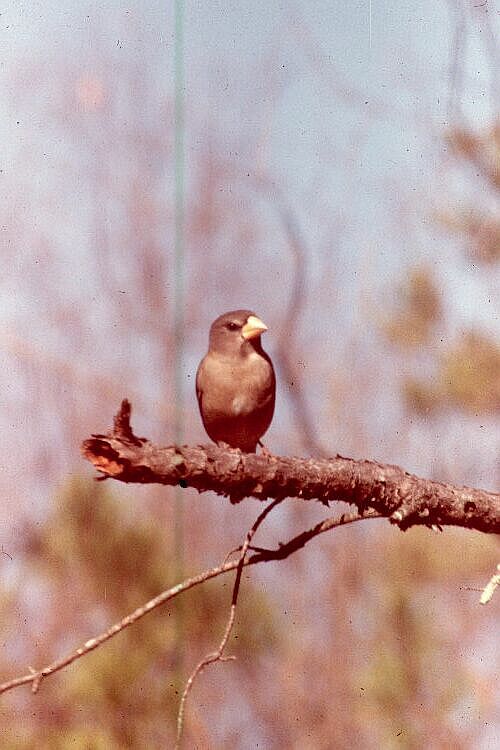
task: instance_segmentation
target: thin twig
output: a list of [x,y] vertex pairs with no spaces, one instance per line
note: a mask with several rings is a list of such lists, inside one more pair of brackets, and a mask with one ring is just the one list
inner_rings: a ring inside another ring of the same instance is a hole
[[36,693],[42,679],[62,669],[98,647],[158,607],[182,593],[206,581],[236,568],[238,563],[234,561],[223,566],[219,566],[203,572],[198,575],[186,580],[163,592],[143,605],[99,635],[89,640],[82,646],[65,657],[57,660],[40,670],[33,670],[23,676],[4,683],[0,685],[0,694],[23,684],[32,683],[32,691]]
[[484,605],[490,602],[498,586],[500,586],[500,564],[498,564],[496,572],[491,578],[482,591],[482,594],[480,598],[480,603]]
[[[182,593],[211,579],[237,569],[240,563],[239,559],[210,569],[184,581],[158,595],[146,603],[99,635],[89,640],[78,649],[39,670],[30,669],[25,675],[0,684],[0,694],[22,685],[32,683],[32,692],[36,693],[43,679],[61,670],[105,643],[113,637],[158,607]],[[243,566],[258,564],[283,559],[294,553],[316,536],[333,528],[369,518],[381,517],[380,513],[373,511],[364,514],[352,513],[343,515],[339,518],[329,518],[274,549],[261,551],[244,560]]]
[[183,729],[186,701],[196,678],[209,664],[219,661],[226,661],[235,659],[236,657],[223,655],[235,622],[236,609],[242,574],[248,549],[254,535],[261,524],[267,516],[282,500],[278,499],[272,502],[261,512],[252,526],[248,531],[239,556],[229,615],[225,630],[217,651],[207,655],[199,662],[188,679],[180,701],[177,722],[177,734],[175,750],[180,750]]
[[448,119],[451,123],[461,118],[462,110],[461,103],[463,92],[463,73],[464,49],[467,39],[467,20],[465,10],[460,2],[454,1],[449,3],[452,16],[451,22],[454,26],[452,32],[452,36],[449,55],[450,55],[448,78]]

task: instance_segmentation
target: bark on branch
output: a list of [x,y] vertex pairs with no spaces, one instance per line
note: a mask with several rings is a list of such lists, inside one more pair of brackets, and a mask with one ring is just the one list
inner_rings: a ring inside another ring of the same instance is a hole
[[129,483],[156,483],[196,488],[199,492],[212,491],[229,498],[235,503],[250,495],[260,500],[296,497],[306,500],[319,500],[327,505],[331,501],[342,501],[355,505],[361,514],[371,507],[404,530],[414,525],[455,525],[490,533],[500,533],[500,495],[487,491],[455,486],[416,477],[396,466],[365,460],[357,461],[339,456],[328,459],[310,459],[249,454],[233,449],[225,449],[215,445],[157,447],[146,439],[135,437],[130,425],[130,403],[124,400],[114,422],[113,430],[108,435],[94,435],[82,444],[83,454],[105,478],[112,478]]

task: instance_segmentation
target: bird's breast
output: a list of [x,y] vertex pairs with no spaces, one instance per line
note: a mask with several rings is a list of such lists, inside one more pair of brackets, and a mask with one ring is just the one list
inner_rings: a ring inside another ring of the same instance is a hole
[[274,375],[272,367],[269,361],[256,352],[250,354],[241,361],[236,362],[230,358],[226,359],[207,355],[203,363],[204,377],[211,384],[210,388],[204,389],[203,398],[204,407],[207,411],[223,413],[231,417],[243,416],[265,406],[270,400],[274,400]]
[[239,394],[233,398],[230,404],[230,409],[231,413],[235,416],[246,414],[252,411],[255,407],[251,402],[249,398],[244,394]]

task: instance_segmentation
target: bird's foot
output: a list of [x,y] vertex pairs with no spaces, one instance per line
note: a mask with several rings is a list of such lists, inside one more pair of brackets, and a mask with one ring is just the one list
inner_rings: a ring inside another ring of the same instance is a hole
[[232,450],[232,446],[225,442],[224,441],[218,440],[217,442],[217,446],[223,450]]
[[274,454],[268,449],[266,447],[259,439],[258,444],[261,449],[261,454],[266,457],[269,458],[275,458]]

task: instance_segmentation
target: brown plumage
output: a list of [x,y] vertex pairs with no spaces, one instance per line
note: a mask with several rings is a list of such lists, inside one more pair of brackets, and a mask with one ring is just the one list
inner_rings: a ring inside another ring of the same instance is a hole
[[224,443],[247,452],[255,452],[261,437],[267,430],[273,417],[275,402],[275,375],[271,360],[261,345],[261,335],[268,327],[250,310],[236,310],[222,315],[215,320],[210,329],[208,352],[199,365],[196,378],[196,389],[202,422],[210,438],[218,443]]

